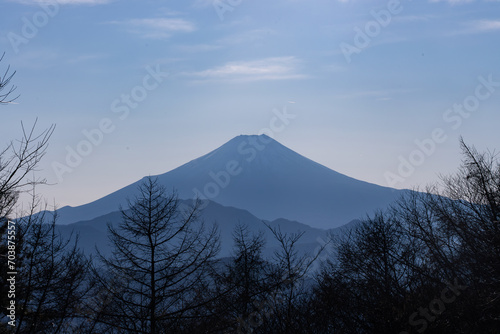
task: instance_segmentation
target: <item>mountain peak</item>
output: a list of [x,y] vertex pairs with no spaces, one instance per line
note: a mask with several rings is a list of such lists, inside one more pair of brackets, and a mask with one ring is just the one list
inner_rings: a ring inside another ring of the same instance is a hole
[[254,137],[257,138],[264,138],[265,140],[269,139],[273,139],[265,134],[255,135],[256,134],[243,135],[245,134],[240,134],[231,140],[239,138],[240,139],[246,139]]
[[220,147],[219,148],[227,146],[239,145],[242,143],[246,142],[251,143],[254,145],[258,144],[266,146],[267,145],[273,143],[281,145],[279,142],[265,134],[255,135],[243,135],[243,134],[235,137],[230,140],[224,144]]
[[[291,156],[302,156],[287,148],[272,138],[264,134],[259,135],[238,135],[216,149],[203,156],[188,163],[187,165],[192,164],[203,165],[213,170],[223,168],[222,164],[232,161],[235,161],[242,166],[254,161],[275,160],[279,157],[289,160]],[[258,165],[254,163],[254,168]]]
[[[157,176],[160,183],[170,189],[175,188],[181,199],[207,199],[223,205],[245,209],[262,219],[271,221],[280,218],[299,221],[314,227],[327,228],[336,227],[392,203],[400,195],[399,191],[357,180],[337,172],[311,160],[288,148],[269,136],[263,135],[240,135],[233,138],[218,148],[171,171]],[[133,198],[140,180],[97,201],[81,207],[73,209],[73,214],[78,215],[80,219],[89,219],[109,212],[125,202],[126,197]]]

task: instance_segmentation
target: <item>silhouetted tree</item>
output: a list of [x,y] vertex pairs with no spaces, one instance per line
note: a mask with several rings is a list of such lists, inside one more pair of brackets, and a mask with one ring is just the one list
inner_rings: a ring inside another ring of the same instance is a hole
[[215,273],[214,285],[215,291],[211,294],[217,297],[209,306],[213,317],[208,319],[209,326],[205,325],[205,330],[195,332],[206,333],[286,333],[301,331],[303,319],[304,302],[307,291],[305,287],[305,277],[312,263],[317,257],[298,256],[296,245],[303,233],[284,234],[279,228],[269,228],[280,245],[276,250],[272,258],[264,258],[263,253],[266,241],[262,232],[256,233],[251,233],[246,225],[238,224],[233,232],[234,248],[231,258],[224,260],[225,264],[224,269]]
[[99,288],[99,296],[91,306],[97,311],[93,318],[98,323],[95,332],[140,333],[170,333],[183,331],[184,319],[192,317],[205,301],[199,298],[206,286],[207,278],[212,261],[219,249],[218,234],[215,226],[208,231],[199,219],[196,205],[187,209],[181,209],[176,194],[168,194],[163,186],[159,185],[157,179],[149,177],[139,187],[139,193],[133,201],[129,201],[127,210],[122,209],[122,221],[117,228],[108,225],[110,239],[113,249],[113,255],[109,258],[100,257],[103,265],[94,269]]
[[269,275],[270,271],[269,264],[262,258],[262,252],[266,242],[263,233],[252,234],[246,225],[238,224],[233,231],[234,250],[230,261],[226,266],[225,270],[217,282],[220,290],[224,296],[219,302],[221,309],[219,313],[223,314],[228,321],[231,328],[236,331],[246,333],[252,326],[250,317],[255,314],[256,308],[255,304],[259,301],[270,297],[271,284]]
[[460,291],[461,296],[447,307],[446,311],[429,324],[430,329],[435,328],[441,332],[471,332],[496,333],[500,322],[500,232],[500,163],[497,156],[493,152],[480,153],[474,148],[466,145],[462,138],[460,142],[463,154],[463,160],[459,170],[455,175],[444,177],[441,185],[428,188],[427,193],[414,193],[402,199],[395,208],[395,213],[403,224],[406,234],[421,242],[421,247],[429,261],[427,267],[421,267],[422,271],[429,274],[436,282],[459,282],[460,286],[466,287],[465,291]]
[[[49,140],[54,130],[54,124],[39,134],[35,134],[36,121],[32,128],[27,131],[21,122],[22,136],[19,140],[8,142],[6,147],[0,150],[0,238],[1,242],[0,249],[0,303],[3,309],[9,302],[7,298],[7,272],[19,271],[19,275],[16,279],[17,291],[16,298],[23,297],[27,287],[24,283],[25,267],[19,267],[23,262],[24,256],[23,251],[31,246],[23,243],[23,238],[28,239],[33,236],[31,230],[39,228],[44,224],[38,223],[28,224],[24,221],[20,221],[15,224],[15,234],[8,237],[16,237],[11,241],[15,243],[15,260],[16,268],[7,270],[7,226],[9,219],[13,219],[12,214],[21,192],[26,191],[26,186],[32,186],[45,182],[45,180],[37,179],[27,180],[27,175],[35,171],[40,161],[45,154]],[[0,104],[9,104],[17,98],[12,96],[16,86],[8,87],[15,73],[10,73],[10,66],[0,78]],[[19,320],[19,316],[23,317],[28,313],[32,316],[32,310],[19,309],[22,299],[18,299],[17,308],[18,326],[15,331],[28,331],[26,323]],[[34,332],[38,331],[40,323],[37,318],[38,324],[31,328]],[[4,59],[2,54],[0,62]]]
[[81,320],[80,305],[85,299],[90,288],[88,284],[89,261],[78,248],[77,238],[64,239],[56,230],[56,215],[49,219],[45,210],[38,214],[38,199],[34,194],[31,209],[26,216],[17,220],[17,261],[16,292],[17,308],[15,333],[66,333],[75,332],[80,326]]
[[[378,212],[373,218],[369,218],[348,233],[339,244],[338,259],[325,268],[319,278],[319,283],[315,292],[317,307],[317,322],[323,333],[395,333],[402,329],[402,325],[407,321],[407,315],[405,309],[405,299],[410,291],[416,288],[418,280],[413,268],[404,263],[415,263],[418,256],[418,250],[413,242],[402,234],[398,223],[389,217]],[[318,320],[324,319],[323,323]]]
[[324,249],[325,245],[321,246],[314,254],[300,254],[297,245],[305,232],[299,232],[287,234],[282,232],[279,226],[274,228],[267,224],[266,225],[269,229],[280,246],[274,251],[274,255],[271,260],[274,270],[275,280],[278,284],[274,287],[272,312],[258,332],[267,333],[277,333],[306,332],[310,330],[308,323],[309,310],[307,306],[307,302],[310,293],[311,279],[311,274],[310,269],[321,253]]
[[500,322],[500,299],[500,236],[499,232],[500,184],[500,165],[496,155],[490,152],[481,154],[460,140],[464,158],[458,173],[452,176],[442,178],[443,182],[439,186],[429,187],[426,192],[409,192],[384,214],[380,213],[365,221],[341,242],[338,251],[338,257],[319,276],[310,304],[315,332],[320,333],[394,333],[398,332],[417,333],[497,333]]

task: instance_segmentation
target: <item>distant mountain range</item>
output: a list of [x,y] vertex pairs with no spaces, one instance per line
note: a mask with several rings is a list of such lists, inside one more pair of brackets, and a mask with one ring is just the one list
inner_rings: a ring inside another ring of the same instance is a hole
[[[203,211],[202,217],[208,229],[215,223],[219,229],[221,249],[219,256],[224,257],[231,256],[233,249],[233,233],[238,224],[247,226],[249,232],[256,235],[261,231],[266,241],[264,256],[271,257],[274,251],[280,246],[266,225],[272,228],[279,228],[282,233],[292,234],[304,232],[297,245],[301,254],[318,252],[319,248],[329,242],[329,234],[340,232],[341,228],[334,229],[329,231],[313,228],[295,221],[280,219],[273,221],[263,221],[245,210],[232,207],[223,206],[209,200]],[[79,238],[79,246],[89,254],[94,253],[96,246],[103,255],[110,255],[110,249],[107,234],[107,223],[116,227],[121,220],[121,214],[118,210],[87,221],[82,221],[66,225],[57,225],[58,229],[64,237],[69,237],[72,233]],[[192,201],[184,200],[179,204],[190,205]]]
[[[338,227],[358,218],[362,218],[378,209],[384,208],[402,195],[403,191],[385,187],[357,180],[337,172],[315,162],[289,149],[266,135],[240,135],[213,151],[164,174],[158,175],[158,181],[169,189],[176,189],[180,198],[187,200],[197,198],[210,201],[206,209],[210,210],[217,204],[246,210],[256,217],[270,221],[285,219],[289,225],[294,221],[319,229],[330,229]],[[58,224],[85,224],[81,221],[104,221],[105,215],[114,216],[120,205],[126,205],[126,199],[134,196],[141,179],[96,201],[76,207],[64,207],[58,210]],[[232,210],[227,209],[225,215]],[[89,224],[96,228],[97,224]]]

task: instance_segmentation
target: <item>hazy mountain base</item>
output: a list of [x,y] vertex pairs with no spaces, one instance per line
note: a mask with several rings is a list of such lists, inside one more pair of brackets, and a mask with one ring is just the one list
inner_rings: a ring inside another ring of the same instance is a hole
[[[231,257],[234,244],[233,239],[234,228],[239,224],[247,225],[250,232],[255,233],[263,232],[266,243],[263,256],[271,257],[279,245],[266,224],[273,228],[280,228],[282,232],[288,234],[305,232],[297,245],[299,252],[312,257],[320,250],[322,246],[326,246],[322,253],[326,256],[332,248],[328,245],[331,235],[339,235],[345,229],[354,226],[354,221],[342,227],[328,230],[314,228],[296,221],[292,221],[282,218],[271,221],[265,221],[258,218],[246,210],[221,205],[209,200],[207,205],[201,212],[201,217],[207,225],[216,224],[219,228],[221,247],[219,257]],[[108,255],[111,251],[107,235],[107,223],[117,227],[122,218],[120,211],[115,211],[91,220],[81,221],[67,225],[58,225],[57,228],[61,233],[63,237],[69,237],[72,233],[78,236],[79,247],[87,254],[95,254],[96,248],[104,255]],[[190,205],[193,201],[180,200],[180,204]]]

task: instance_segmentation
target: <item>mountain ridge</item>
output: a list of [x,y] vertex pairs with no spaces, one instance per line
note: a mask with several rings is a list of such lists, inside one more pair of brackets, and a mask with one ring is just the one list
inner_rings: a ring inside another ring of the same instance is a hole
[[[323,245],[328,240],[330,231],[314,228],[295,221],[289,221],[283,218],[273,221],[263,221],[246,210],[222,205],[215,202],[209,201],[206,206],[201,212],[200,217],[209,227],[213,224],[217,224],[220,240],[220,252],[218,256],[223,257],[231,256],[234,244],[233,237],[234,228],[239,224],[247,226],[249,232],[256,235],[262,233],[266,242],[267,256],[271,256],[273,253],[272,249],[279,249],[279,243],[275,239],[266,224],[273,228],[279,228],[284,233],[300,233],[305,232],[299,241],[298,246],[303,252],[307,249],[304,245],[314,245],[313,249]],[[120,211],[113,211],[113,212],[88,220],[80,221],[66,225],[57,225],[58,230],[64,237],[68,238],[73,235],[78,235],[78,246],[89,255],[94,254],[97,247],[103,256],[111,253],[107,232],[107,226],[110,224],[117,227],[121,220],[122,216]],[[179,209],[188,208],[191,204],[189,200],[179,200]]]
[[[400,196],[403,191],[380,186],[346,176],[303,156],[265,135],[238,135],[219,147],[168,172],[156,176],[160,182],[170,190],[175,188],[180,199],[194,199],[209,200],[225,205],[247,210],[257,217],[271,221],[280,218],[299,221],[313,227],[326,229],[337,227],[387,206]],[[59,209],[62,224],[91,219],[113,211],[125,203],[125,199],[133,197],[141,179],[93,202],[76,207],[66,207]]]

